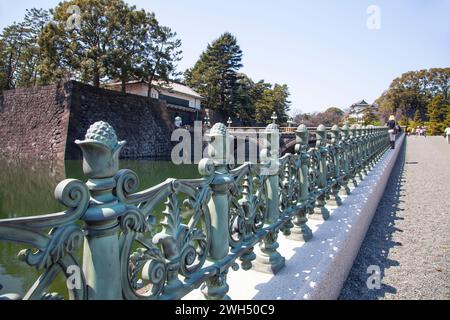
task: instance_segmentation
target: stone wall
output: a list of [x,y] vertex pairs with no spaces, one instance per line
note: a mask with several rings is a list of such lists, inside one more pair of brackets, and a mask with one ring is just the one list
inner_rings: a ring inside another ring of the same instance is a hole
[[76,159],[81,158],[81,150],[73,143],[77,139],[83,139],[84,135],[91,124],[98,121],[106,121],[115,129],[119,139],[128,141],[121,153],[122,158],[150,158],[169,159],[172,148],[170,138],[173,127],[170,115],[165,104],[155,99],[108,90],[101,89],[71,81],[68,85],[71,95],[67,98],[70,110],[70,119],[68,128],[66,156],[67,159]]
[[0,156],[6,158],[59,159],[64,158],[67,126],[69,117],[69,112],[67,106],[67,93],[63,85],[53,85],[43,87],[12,90],[4,91],[1,99],[0,97]]
[[81,159],[81,151],[74,142],[77,139],[83,139],[87,130],[92,123],[102,120],[110,123],[116,129],[119,139],[128,141],[121,154],[122,158],[148,158],[169,159],[172,146],[170,138],[173,127],[172,120],[165,104],[157,100],[135,95],[96,88],[73,81],[62,84],[34,88],[5,91],[0,99],[0,157],[12,158],[51,159],[59,160],[64,159]]

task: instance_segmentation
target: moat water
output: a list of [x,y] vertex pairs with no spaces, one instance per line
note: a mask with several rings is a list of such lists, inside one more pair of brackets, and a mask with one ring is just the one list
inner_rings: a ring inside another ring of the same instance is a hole
[[[17,161],[0,160],[0,219],[24,217],[59,212],[66,209],[54,199],[54,189],[60,181],[70,178],[86,181],[86,177],[82,174],[82,161],[68,161],[60,163]],[[7,243],[0,240],[0,295],[7,293],[16,293],[23,296],[38,278],[42,272],[28,266],[25,262],[21,262],[17,257],[20,250],[27,248],[26,245]],[[141,190],[149,188],[162,182],[168,178],[190,179],[199,177],[196,165],[187,165],[177,166],[170,162],[142,160],[133,161],[121,160],[120,166],[135,171],[139,177]],[[67,291],[63,277],[61,275],[47,292],[56,292],[67,298]]]

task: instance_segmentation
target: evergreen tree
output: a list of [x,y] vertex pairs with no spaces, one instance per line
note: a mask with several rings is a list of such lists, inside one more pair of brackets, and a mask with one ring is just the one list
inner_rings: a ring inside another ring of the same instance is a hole
[[419,109],[417,109],[414,115],[414,119],[413,120],[416,126],[421,126],[422,124],[422,117]]
[[274,112],[276,112],[278,118],[278,122],[283,123],[287,122],[288,118],[287,113],[290,109],[290,104],[292,103],[288,100],[290,95],[288,88],[289,87],[285,84],[283,85],[275,84],[272,90],[273,92],[273,106]]
[[40,34],[51,19],[50,12],[46,10],[32,8],[34,9],[26,10],[25,16],[23,24],[24,30],[23,48],[20,67],[18,71],[17,86],[20,87],[28,87],[37,85],[39,80],[39,72],[38,68],[42,61],[42,53],[37,41]]
[[[166,27],[160,26],[153,13],[149,13],[143,10],[136,10],[136,6],[129,6],[122,0],[73,0],[60,3],[54,10],[53,20],[57,23],[48,24],[44,29],[39,38],[39,44],[44,54],[44,58],[40,66],[40,71],[42,75],[42,83],[49,83],[64,79],[73,79],[90,83],[98,87],[103,82],[119,79],[122,84],[122,88],[124,92],[126,82],[132,79],[148,78],[166,81],[175,74],[175,62],[180,59],[180,51],[181,41],[175,38],[176,34]],[[68,9],[74,5],[80,8],[80,25],[75,28],[67,28],[67,23],[72,15]]]
[[[108,53],[108,45],[112,40],[107,18],[107,14],[111,8],[108,4],[116,3],[115,1],[99,0],[70,0],[72,1],[61,2],[54,10],[53,20],[57,22],[47,25],[40,37],[39,42],[44,54],[44,60],[40,67],[43,77],[43,82],[52,82],[64,79],[71,78],[90,83],[99,88],[101,79],[106,77],[106,68]],[[80,8],[80,19],[81,23],[78,27],[68,28],[68,22],[72,15],[69,9],[72,5]]]
[[7,83],[6,74],[6,59],[5,44],[4,44],[2,39],[0,37],[0,94],[4,88],[6,88]]
[[153,15],[149,15],[147,18],[147,29],[146,38],[142,60],[141,77],[147,80],[148,84],[148,97],[150,97],[154,81],[158,82],[158,86],[166,86],[170,88],[168,80],[176,78],[181,74],[176,71],[176,63],[181,60],[182,51],[180,50],[181,44],[182,46],[181,40],[177,39],[177,34],[168,27],[159,25]]
[[253,125],[252,123],[255,119],[255,104],[261,95],[260,83],[255,83],[251,78],[244,74],[238,74],[238,89],[237,91],[238,95],[238,99],[237,104],[239,111],[237,115],[244,124],[249,126]]
[[40,49],[36,43],[38,35],[42,30],[44,26],[50,19],[50,15],[48,11],[41,9],[31,9],[26,11],[25,17],[23,21],[19,23],[15,23],[5,28],[0,35],[0,89],[13,89],[19,87],[26,87],[36,85],[38,77],[38,66],[41,60],[41,56]]
[[[175,63],[180,60],[180,52],[181,41],[176,38],[176,34],[169,27],[160,26],[153,13],[148,13],[143,10],[136,10],[136,6],[130,6],[121,0],[72,0],[60,3],[52,12],[52,18],[49,11],[38,9],[27,10],[24,21],[6,27],[0,35],[0,89],[8,89],[53,83],[62,80],[72,79],[90,83],[97,87],[103,82],[117,79],[121,81],[123,91],[127,81],[140,78],[160,80],[168,82],[170,77],[177,76]],[[75,6],[81,9],[75,15],[72,9]],[[69,23],[74,21],[80,22],[70,28]]]
[[422,121],[428,119],[427,110],[427,106],[435,96],[441,94],[447,100],[450,83],[450,68],[434,68],[426,70],[412,71],[403,74],[399,77],[393,80],[389,88],[375,101],[379,106],[379,112],[386,121],[390,114],[395,114],[398,110],[412,120],[418,110]]
[[19,77],[19,71],[21,67],[22,57],[25,44],[25,27],[23,23],[15,23],[10,26],[6,27],[1,34],[0,39],[2,50],[1,54],[3,63],[2,64],[2,89],[7,90],[16,88],[17,80]]
[[225,33],[208,45],[206,51],[203,52],[195,65],[192,69],[186,71],[185,76],[187,84],[191,86],[207,99],[204,104],[206,108],[220,111],[229,116],[235,116],[237,113],[237,107],[239,100],[239,82],[238,71],[242,66],[241,62],[242,58],[242,52],[235,37],[229,33]]
[[143,44],[145,43],[147,30],[150,26],[146,24],[148,23],[146,11],[137,11],[135,6],[130,7],[121,1],[111,1],[110,5],[111,9],[106,14],[108,22],[108,28],[110,31],[111,40],[108,44],[107,56],[105,63],[106,72],[109,78],[120,80],[122,87],[122,92],[126,92],[126,84],[129,80],[137,78],[139,73],[139,59],[143,52]]
[[406,115],[402,115],[401,118],[400,122],[401,124],[401,125],[405,126],[409,126],[409,120],[407,116]]
[[282,85],[276,84],[272,86],[270,83],[266,83],[262,81],[260,82],[261,88],[260,94],[258,98],[255,102],[255,120],[259,123],[268,123],[272,122],[271,117],[274,112],[275,112],[278,118],[278,123],[285,123],[288,119],[287,113],[290,108],[290,102],[288,99],[290,95],[287,85]]
[[450,106],[447,106],[446,116],[445,125],[446,129],[448,127],[450,127]]
[[272,90],[269,84],[265,84],[265,88],[262,90],[261,95],[255,103],[255,120],[259,123],[267,123],[271,122],[271,116],[275,110],[274,107],[274,95]]
[[378,123],[378,118],[371,107],[369,107],[365,109],[363,113],[363,124],[366,125],[376,125],[374,124]]
[[447,103],[442,95],[437,95],[430,103],[428,106],[428,112],[429,118],[428,129],[430,135],[442,135],[445,129],[446,119],[449,110],[450,106],[447,100]]

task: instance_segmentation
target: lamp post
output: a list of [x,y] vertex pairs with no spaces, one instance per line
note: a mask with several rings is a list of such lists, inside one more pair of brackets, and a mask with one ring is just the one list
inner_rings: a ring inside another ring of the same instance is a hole
[[207,128],[211,128],[210,119],[208,113],[205,115],[204,122],[204,126]]
[[278,118],[276,112],[273,112],[272,116],[271,117],[273,124],[276,124],[276,122]]
[[182,125],[182,118],[179,116],[178,115],[175,119],[174,123],[176,128],[180,128]]
[[294,126],[296,123],[292,117],[290,119],[289,117],[288,126],[290,128],[291,128],[293,124]]

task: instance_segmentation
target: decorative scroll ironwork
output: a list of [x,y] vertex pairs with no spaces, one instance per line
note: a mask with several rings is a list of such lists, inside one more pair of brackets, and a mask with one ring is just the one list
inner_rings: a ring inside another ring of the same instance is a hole
[[[225,125],[217,123],[210,132],[209,157],[199,163],[199,171],[203,178],[190,180],[170,179],[140,192],[138,175],[130,170],[118,170],[118,156],[125,141],[119,142],[112,126],[104,122],[95,123],[87,132],[85,140],[76,142],[84,152],[83,170],[89,180],[85,183],[71,179],[60,182],[55,191],[55,198],[69,209],[63,212],[36,217],[0,220],[0,240],[24,244],[32,248],[20,251],[19,258],[26,264],[42,273],[23,297],[9,294],[0,297],[6,299],[61,299],[64,293],[47,292],[60,272],[69,282],[74,266],[81,272],[76,286],[68,286],[69,299],[178,299],[201,287],[206,299],[226,299],[228,290],[227,274],[230,267],[237,271],[239,260],[243,270],[254,269],[263,272],[277,273],[284,265],[284,258],[277,252],[279,232],[294,240],[307,241],[313,236],[307,224],[309,218],[326,218],[329,214],[325,204],[341,205],[340,193],[351,193],[349,183],[356,185],[368,172],[388,147],[387,128],[373,127],[334,127],[329,131],[322,125],[313,133],[317,145],[309,147],[309,130],[303,125],[292,132],[296,137],[295,153],[278,157],[280,128],[273,122],[264,130],[270,143],[261,153],[263,160],[260,164],[246,163],[235,169],[228,166],[229,144],[233,139]],[[77,253],[84,241],[83,261],[77,261]]]

